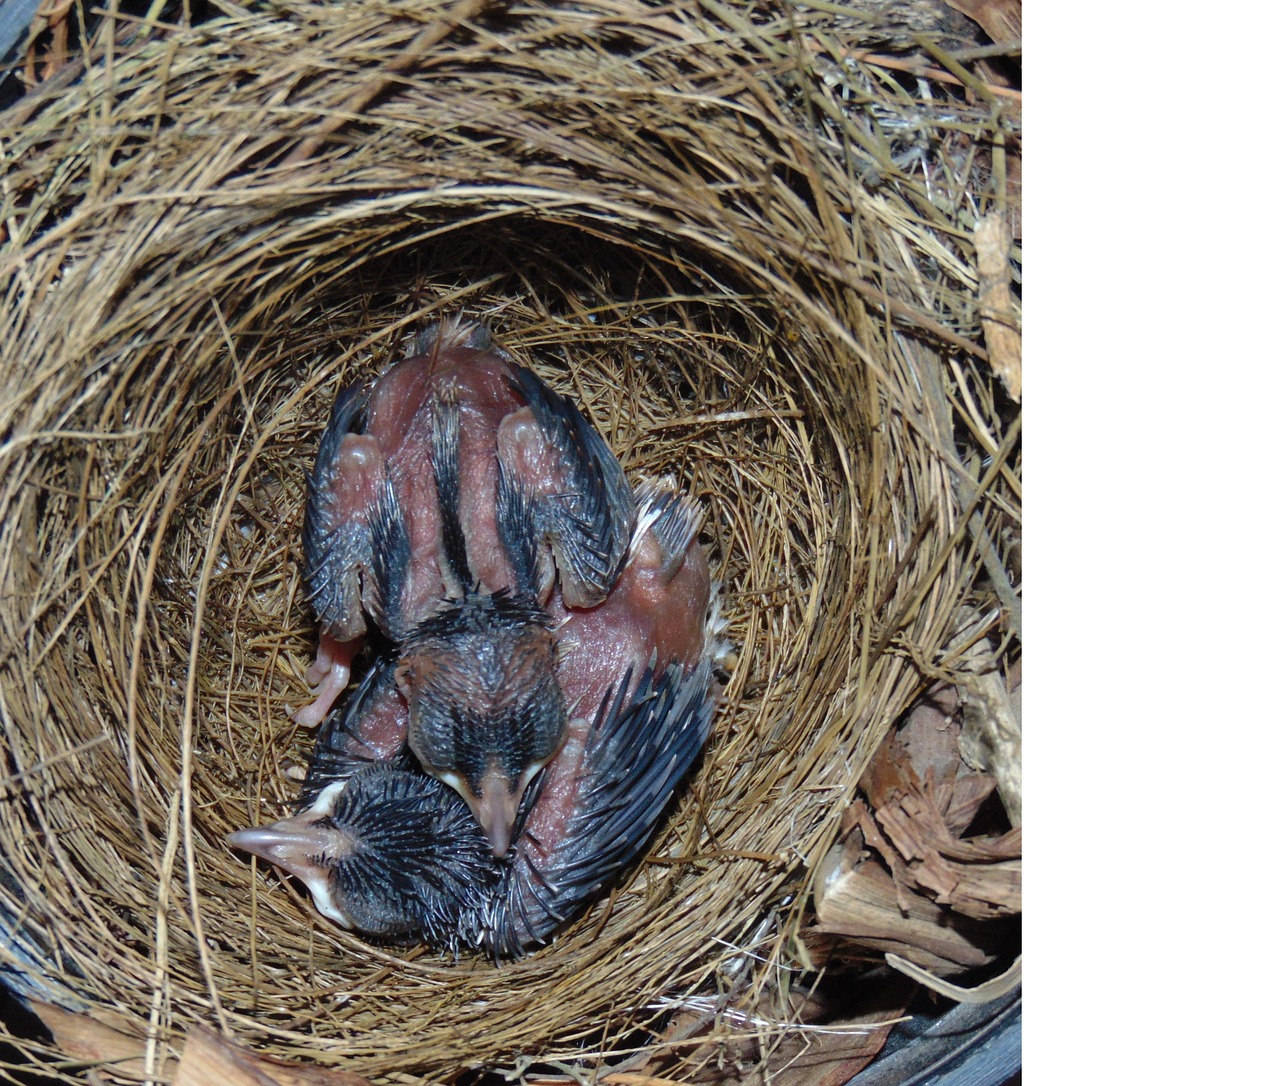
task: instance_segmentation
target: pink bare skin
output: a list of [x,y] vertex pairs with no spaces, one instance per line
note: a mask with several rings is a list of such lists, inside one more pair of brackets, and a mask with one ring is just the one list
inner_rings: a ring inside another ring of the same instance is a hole
[[693,668],[701,659],[707,644],[706,620],[710,596],[710,577],[705,554],[695,540],[674,570],[652,530],[634,542],[627,562],[612,592],[600,606],[587,610],[568,610],[552,603],[551,615],[562,620],[556,631],[560,657],[557,673],[571,715],[592,715],[606,691],[631,667],[636,674],[650,662],[651,654],[656,654],[655,671],[662,672],[673,660]]
[[346,688],[350,679],[352,662],[363,644],[363,636],[347,641],[339,641],[331,633],[321,632],[315,663],[306,671],[305,678],[313,688],[313,701],[295,711],[292,715],[294,721],[304,727],[316,727],[322,722],[334,703]]
[[328,716],[321,726],[298,802],[298,809],[308,808],[325,786],[348,778],[367,765],[381,763],[393,766],[403,763],[408,734],[408,708],[394,681],[393,669],[388,662],[379,662],[370,672],[359,687],[351,691],[346,700]]
[[497,431],[504,417],[523,406],[510,387],[511,371],[503,353],[456,346],[400,362],[379,379],[370,406],[370,431],[383,450],[408,528],[412,558],[406,583],[400,587],[399,605],[402,625],[407,630],[436,610],[442,597],[462,587],[446,584],[441,568],[440,518],[432,467],[432,405],[447,389],[459,405],[459,511],[472,574],[488,592],[511,587],[512,574],[496,529],[497,462],[495,455]]
[[517,846],[517,863],[541,869],[564,844],[564,834],[577,805],[580,791],[592,783],[583,768],[586,741],[600,702],[631,668],[631,685],[652,661],[658,675],[674,662],[692,673],[709,649],[708,617],[711,584],[706,555],[694,537],[682,555],[667,554],[655,532],[647,529],[633,538],[627,562],[606,601],[588,610],[567,610],[557,593],[547,608],[559,623],[556,632],[560,658],[556,673],[570,714],[565,741],[558,755],[548,764],[537,804],[532,808]]

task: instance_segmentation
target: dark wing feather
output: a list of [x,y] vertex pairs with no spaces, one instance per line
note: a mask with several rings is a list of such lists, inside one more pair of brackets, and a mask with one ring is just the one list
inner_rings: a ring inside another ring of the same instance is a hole
[[459,316],[435,323],[421,330],[415,338],[413,352],[415,356],[436,354],[453,349],[462,348],[480,351],[495,350],[492,334],[485,325]]
[[398,641],[405,636],[402,604],[411,567],[412,554],[410,534],[398,495],[389,477],[385,477],[378,494],[370,525],[371,552],[370,563],[370,582],[366,587],[366,596],[374,618],[391,640]]
[[[657,677],[647,668],[630,697],[612,697],[601,705],[587,741],[573,813],[559,841],[538,844],[551,853],[536,867],[529,847],[520,848],[506,876],[489,923],[488,945],[499,956],[518,954],[523,946],[545,941],[561,923],[578,911],[590,897],[643,852],[673,792],[696,759],[706,739],[714,706],[710,663],[705,660],[689,673],[676,664]],[[631,680],[629,674],[618,687],[625,690]]]
[[663,573],[669,579],[683,565],[686,555],[696,538],[703,519],[703,511],[695,499],[680,492],[671,479],[643,481],[636,489],[636,499],[638,507],[639,532],[648,529],[657,538],[663,557]]
[[518,390],[528,405],[548,445],[558,453],[564,485],[560,493],[537,496],[534,508],[538,529],[548,537],[555,552],[563,589],[575,606],[589,606],[602,601],[612,587],[624,563],[635,521],[635,496],[615,455],[577,406],[547,386],[527,368],[512,365]]
[[496,504],[496,521],[498,534],[513,571],[515,586],[519,594],[530,597],[537,596],[539,583],[538,562],[539,533],[536,527],[532,500],[516,474],[510,471],[499,458]]
[[439,506],[443,564],[446,575],[453,580],[458,596],[472,586],[473,581],[466,552],[466,543],[460,516],[461,493],[458,456],[460,435],[460,410],[456,400],[442,395],[436,405],[433,417],[432,446],[432,463]]
[[359,384],[344,390],[337,398],[318,447],[314,468],[307,478],[307,498],[302,532],[306,580],[322,629],[340,631],[340,641],[363,632],[362,628],[351,630],[351,623],[360,623],[360,572],[371,563],[373,547],[367,523],[344,514],[336,495],[342,443],[349,433],[364,433],[370,386]]

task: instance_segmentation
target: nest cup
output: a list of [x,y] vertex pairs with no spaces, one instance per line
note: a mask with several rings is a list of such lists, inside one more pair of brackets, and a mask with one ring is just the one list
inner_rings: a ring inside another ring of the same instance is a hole
[[[817,68],[832,16],[778,26],[713,26],[694,9],[586,2],[566,12],[420,3],[403,19],[346,5],[294,6],[121,46],[68,91],[35,95],[11,130],[4,310],[2,686],[0,976],[19,993],[157,1037],[156,1061],[196,1022],[219,1025],[261,1053],[349,1067],[375,1078],[406,1070],[446,1079],[468,1068],[651,1046],[675,998],[749,982],[789,952],[813,870],[837,831],[844,798],[890,723],[922,688],[962,605],[983,601],[978,558],[955,541],[966,511],[948,470],[956,451],[946,387],[957,367],[990,404],[990,379],[962,346],[977,331],[966,245],[929,251],[880,171],[877,193],[850,163],[848,92]],[[299,572],[304,475],[337,390],[405,356],[422,326],[457,312],[486,321],[504,347],[584,408],[633,477],[674,475],[708,510],[704,533],[737,657],[707,751],[641,864],[548,948],[509,965],[370,943],[318,919],[305,895],[226,848],[223,834],[285,813],[314,739],[287,716],[303,700],[316,631]],[[868,298],[867,282],[936,317],[934,329]],[[651,1053],[676,1074],[689,1049],[655,1044]],[[923,268],[934,300],[903,286]]]

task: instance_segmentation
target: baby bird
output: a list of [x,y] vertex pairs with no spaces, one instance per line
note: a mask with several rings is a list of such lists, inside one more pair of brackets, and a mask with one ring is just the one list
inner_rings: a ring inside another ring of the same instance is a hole
[[570,740],[549,765],[484,921],[484,945],[497,957],[515,956],[531,945],[545,943],[556,930],[582,910],[592,896],[643,853],[664,810],[705,743],[716,701],[710,660],[702,660],[690,672],[674,663],[659,675],[647,667],[633,684],[631,672],[625,673],[590,721],[581,718],[570,725]]
[[675,663],[659,678],[647,670],[634,684],[629,673],[617,683],[626,696],[607,698],[578,738],[572,764],[556,775],[554,760],[543,788],[526,795],[518,821],[539,826],[537,840],[522,836],[512,865],[497,862],[459,795],[432,777],[373,761],[327,784],[291,818],[227,835],[228,843],[272,863],[305,884],[319,913],[344,927],[386,939],[419,938],[446,950],[483,945],[496,957],[516,956],[528,945],[543,942],[644,848],[663,809],[704,744],[714,703],[709,659],[687,674]]
[[701,515],[696,505],[668,482],[643,484],[638,494],[640,513],[624,567],[607,599],[590,610],[570,610],[557,603],[558,678],[570,715],[565,743],[547,768],[514,848],[487,926],[486,944],[501,957],[545,940],[595,892],[643,852],[668,801],[705,744],[719,689],[712,673],[719,648],[708,564],[696,537]]
[[[295,718],[323,725],[294,817],[229,836],[229,841],[303,879],[322,915],[380,938],[420,936],[439,946],[482,945],[502,957],[546,940],[646,846],[669,799],[705,743],[718,693],[713,595],[706,557],[697,541],[700,509],[670,483],[647,483],[633,493],[615,456],[579,410],[509,358],[480,326],[454,320],[432,329],[419,341],[420,353],[339,397],[309,478],[304,533],[307,573],[322,632],[315,667],[316,700]],[[354,656],[374,630],[389,649],[346,700],[331,709],[347,685]]]
[[425,621],[403,647],[395,677],[409,704],[408,745],[424,769],[458,791],[485,832],[495,857],[506,855],[521,798],[531,780],[555,754],[563,740],[567,714],[554,671],[555,646],[546,615],[529,598],[502,593],[471,594]]
[[[403,759],[408,710],[386,662],[377,664],[357,690],[324,722],[297,816],[271,826],[230,835],[231,843],[277,864],[306,883],[321,913],[344,925],[379,936],[420,935],[438,946],[483,945],[496,957],[509,957],[546,940],[644,850],[668,802],[705,743],[718,691],[713,672],[718,647],[707,560],[696,540],[699,511],[669,483],[648,483],[640,488],[641,510],[627,563],[606,601],[588,611],[568,611],[557,597],[551,601],[563,650],[556,664],[559,683],[575,707],[565,743],[550,761],[540,782],[527,792],[513,820],[517,835],[507,863],[498,863],[477,828],[457,795],[429,776],[392,769]],[[464,671],[469,653],[459,646],[460,617],[440,620],[443,657],[453,653]],[[476,596],[468,606],[504,607],[512,604],[508,595]],[[466,706],[471,694],[451,700]],[[434,660],[434,651],[414,656]]]
[[431,330],[420,343],[423,352],[339,398],[309,479],[304,534],[308,578],[321,626],[321,643],[309,679],[319,683],[314,703],[294,716],[300,723],[319,723],[349,679],[351,662],[372,622],[396,646],[400,661],[395,677],[409,709],[408,743],[424,768],[457,789],[468,802],[499,857],[506,853],[520,796],[564,738],[565,714],[553,672],[554,641],[541,606],[558,586],[563,599],[587,607],[603,600],[619,574],[635,520],[634,496],[614,454],[577,408],[508,357],[479,325],[454,320]]
[[[634,523],[634,499],[617,459],[578,409],[509,357],[480,324],[454,318],[428,329],[418,340],[419,353],[389,368],[380,377],[345,390],[337,399],[308,480],[303,535],[306,575],[321,631],[316,660],[306,677],[315,686],[313,702],[293,715],[300,724],[317,726],[349,681],[351,664],[372,624],[396,643],[463,589],[442,563],[442,531],[434,460],[442,435],[448,433],[458,467],[457,529],[476,585],[492,593],[515,584],[505,537],[515,533],[532,538],[536,575],[528,578],[543,602],[550,596],[557,571],[565,598],[586,605],[604,599],[621,567]],[[517,487],[522,498],[518,523],[509,498]],[[439,424],[441,409],[456,413],[454,423]]]
[[482,936],[482,924],[499,875],[484,838],[457,794],[429,776],[375,764],[325,786],[308,807],[289,819],[227,835],[228,843],[273,864],[304,882],[319,912],[343,927],[386,939],[418,938],[456,952],[460,945],[474,946]]
[[496,858],[506,854],[520,799],[529,783],[562,743],[566,719],[563,700],[554,675],[555,645],[548,618],[532,594],[525,590],[484,592],[472,574],[461,516],[462,495],[458,459],[458,407],[448,396],[436,406],[433,458],[441,538],[440,562],[453,593],[403,641],[395,676],[409,707],[408,744],[425,770],[459,791],[487,835]]

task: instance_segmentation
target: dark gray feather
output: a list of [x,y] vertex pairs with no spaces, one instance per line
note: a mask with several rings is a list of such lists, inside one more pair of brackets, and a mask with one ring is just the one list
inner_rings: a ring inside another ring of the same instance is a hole
[[[642,854],[664,809],[705,743],[714,707],[710,662],[704,660],[689,673],[673,663],[660,677],[647,668],[629,695],[611,697],[601,704],[589,736],[581,770],[584,781],[567,828],[558,841],[542,843],[552,854],[536,867],[527,848],[519,849],[506,873],[489,920],[486,943],[497,956],[517,955],[523,947],[544,941],[623,868]],[[629,672],[617,688],[626,691],[631,679]]]

